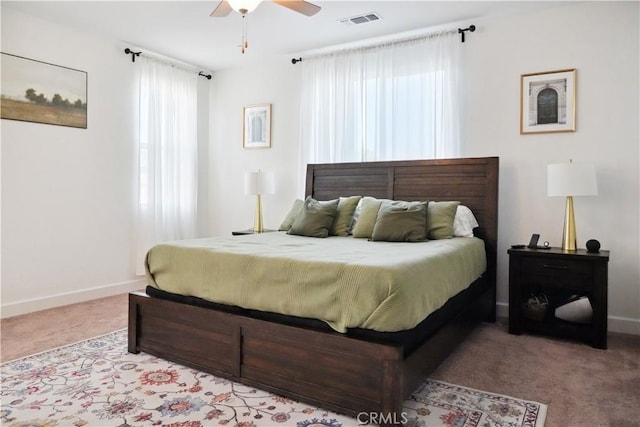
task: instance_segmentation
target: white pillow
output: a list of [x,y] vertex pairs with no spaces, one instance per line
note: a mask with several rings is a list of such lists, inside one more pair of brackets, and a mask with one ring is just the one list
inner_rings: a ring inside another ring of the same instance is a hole
[[362,206],[363,200],[366,197],[362,197],[359,201],[354,212],[354,213],[351,224],[349,228],[349,234],[351,235],[353,230],[362,210]]
[[457,209],[453,224],[454,236],[459,237],[473,237],[473,229],[479,226],[478,222],[469,207],[462,205],[458,205]]
[[364,196],[359,202],[354,213],[354,220],[352,221],[351,234],[357,238],[370,238],[374,228],[380,206],[384,202],[390,202],[393,200],[385,199],[378,199],[374,197]]

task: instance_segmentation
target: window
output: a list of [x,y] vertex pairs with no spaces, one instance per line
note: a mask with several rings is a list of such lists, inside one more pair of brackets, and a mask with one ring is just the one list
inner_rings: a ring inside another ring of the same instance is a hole
[[390,160],[453,157],[459,156],[458,59],[459,44],[456,32],[445,32],[410,41],[348,51],[309,59],[303,62],[303,85],[301,97],[301,121],[302,163]]
[[139,76],[138,207],[138,254],[137,271],[141,274],[145,253],[151,246],[162,241],[196,237],[197,183],[197,75],[192,71],[182,69],[172,64],[146,57],[140,59],[138,68]]

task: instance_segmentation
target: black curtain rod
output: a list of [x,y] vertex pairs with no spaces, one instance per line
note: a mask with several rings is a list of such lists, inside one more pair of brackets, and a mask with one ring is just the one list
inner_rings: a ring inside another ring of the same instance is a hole
[[[459,28],[458,32],[461,36],[461,42],[464,43],[465,41],[465,33],[466,31],[473,32],[477,29],[475,25],[471,25],[468,27],[463,29]],[[303,61],[303,60],[302,56],[298,58],[292,58],[290,62],[294,65],[298,63]]]
[[461,42],[464,43],[465,41],[465,31],[474,32],[476,29],[475,25],[471,25],[467,28],[463,29],[460,29],[459,27],[458,32],[461,36]]
[[138,56],[140,56],[141,52],[135,52],[128,48],[125,48],[124,52],[126,53],[124,54],[131,54],[132,60],[132,62],[135,62],[135,58]]
[[[125,48],[124,50],[125,54],[131,55],[132,61],[133,62],[135,62],[135,58],[139,56],[143,52],[135,52],[130,49],[131,48]],[[200,71],[197,75],[204,77],[209,80],[211,80],[212,76],[211,74],[204,74],[204,72]]]

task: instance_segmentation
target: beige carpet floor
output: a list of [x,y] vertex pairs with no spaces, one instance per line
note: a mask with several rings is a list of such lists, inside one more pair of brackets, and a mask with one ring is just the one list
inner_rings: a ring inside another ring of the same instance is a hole
[[[578,427],[601,426],[621,427],[640,426],[640,336],[609,333],[609,350],[599,350],[582,343],[528,335],[515,336],[507,334],[505,321],[494,324],[483,324],[432,374],[432,378],[486,391],[548,404],[547,427]],[[0,358],[3,362],[127,327],[127,294],[0,320],[1,341]]]

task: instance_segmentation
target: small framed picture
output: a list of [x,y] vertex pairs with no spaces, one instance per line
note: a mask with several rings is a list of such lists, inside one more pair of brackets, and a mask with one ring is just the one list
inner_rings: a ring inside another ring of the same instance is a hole
[[565,69],[563,70],[526,74],[521,75],[520,134],[561,132],[575,132],[576,128],[576,69]]
[[243,108],[243,148],[248,149],[262,149],[271,147],[271,104],[262,104],[258,105],[247,106]]

